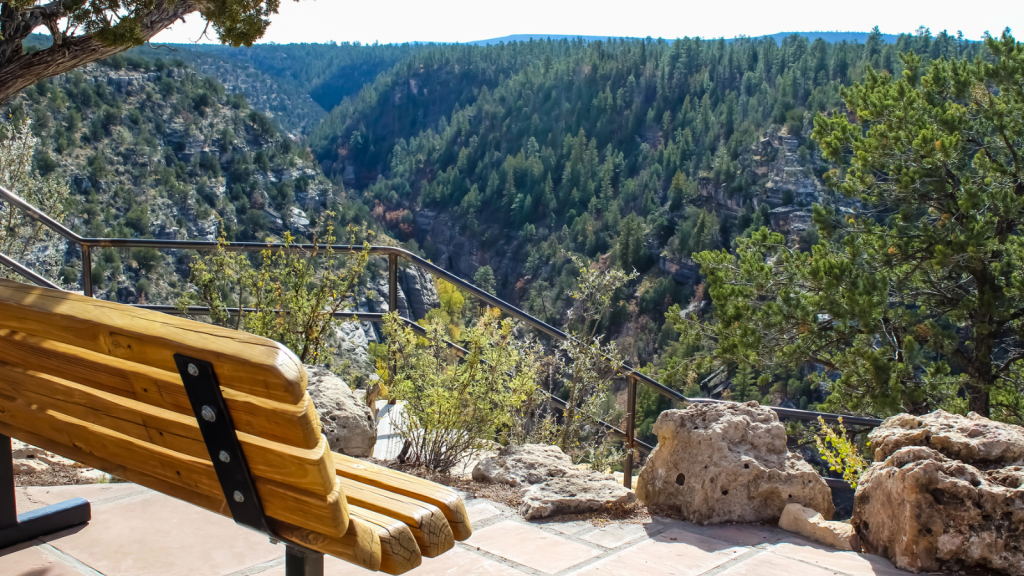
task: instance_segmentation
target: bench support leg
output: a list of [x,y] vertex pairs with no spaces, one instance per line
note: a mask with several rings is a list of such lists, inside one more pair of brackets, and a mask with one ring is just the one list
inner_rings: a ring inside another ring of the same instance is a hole
[[310,550],[297,548],[292,546],[286,546],[285,567],[285,576],[324,576],[324,554]]
[[5,548],[88,522],[91,518],[91,509],[88,500],[76,498],[18,515],[16,507],[16,493],[14,479],[12,445],[9,437],[0,434],[0,549]]

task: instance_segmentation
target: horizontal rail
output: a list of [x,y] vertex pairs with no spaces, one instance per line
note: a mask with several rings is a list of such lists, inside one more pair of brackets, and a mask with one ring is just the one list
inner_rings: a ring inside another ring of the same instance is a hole
[[0,252],[0,263],[10,268],[14,271],[26,278],[31,280],[38,285],[54,289],[61,290],[60,287],[21,264]]

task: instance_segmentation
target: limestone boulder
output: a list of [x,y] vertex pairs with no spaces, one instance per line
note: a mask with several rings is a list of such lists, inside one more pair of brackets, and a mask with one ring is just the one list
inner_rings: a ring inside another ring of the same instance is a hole
[[308,380],[307,390],[319,414],[323,433],[326,437],[332,451],[356,457],[371,456],[376,442],[376,424],[374,416],[369,407],[357,397],[343,380],[325,368],[317,366],[306,366]]
[[366,375],[374,373],[374,364],[369,355],[369,340],[364,330],[362,323],[350,321],[339,323],[334,331],[338,344],[336,353],[339,360],[348,362],[348,369],[357,374]]
[[888,418],[869,435],[874,452],[874,461],[881,462],[903,447],[912,446],[922,446],[932,448],[949,458],[985,467],[995,465],[1024,465],[1024,428],[993,421],[972,412],[965,416],[938,410],[922,416],[902,414]]
[[575,471],[565,475],[532,485],[523,492],[523,500],[519,510],[524,518],[531,519],[566,514],[579,514],[601,510],[611,505],[631,503],[636,499],[634,493],[616,481],[613,476],[595,472]]
[[948,458],[936,450],[921,446],[907,446],[897,450],[882,462],[875,462],[860,479],[855,499],[853,523],[865,551],[889,558],[898,567],[915,572],[959,569],[972,566],[984,567],[1017,576],[1024,576],[1024,490],[999,484],[988,474],[969,464]]
[[482,458],[472,470],[472,478],[477,481],[502,483],[512,486],[534,485],[546,482],[552,478],[563,477],[577,470],[569,457],[556,446],[535,444],[505,447],[492,456]]
[[829,487],[813,468],[798,455],[787,451],[785,428],[773,411],[753,401],[742,404],[694,404],[683,410],[668,410],[660,415],[653,428],[659,442],[638,477],[636,494],[647,506],[667,506],[675,508],[688,520],[701,524],[732,522],[777,522],[787,504],[797,503],[820,512],[824,520],[831,520],[834,510]]
[[779,527],[785,530],[799,534],[814,541],[845,551],[860,551],[861,547],[858,537],[851,523],[825,520],[819,512],[795,503],[786,505],[779,521]]

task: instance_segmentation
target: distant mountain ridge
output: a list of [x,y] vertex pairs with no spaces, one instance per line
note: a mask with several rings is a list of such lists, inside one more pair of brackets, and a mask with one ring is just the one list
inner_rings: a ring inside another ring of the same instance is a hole
[[[778,43],[790,35],[796,35],[807,38],[812,41],[818,38],[830,43],[846,41],[864,43],[871,32],[835,31],[811,31],[809,32],[782,32],[749,38],[772,38]],[[462,43],[464,44],[483,46],[511,42],[527,42],[531,40],[543,40],[547,39],[556,40],[566,39],[571,40],[579,38],[589,42],[598,40],[621,39],[632,39],[636,37],[620,36],[591,36],[544,34],[517,34],[501,37]],[[883,43],[896,43],[900,35],[896,34],[882,34]],[[728,38],[727,41],[731,41],[738,38]]]

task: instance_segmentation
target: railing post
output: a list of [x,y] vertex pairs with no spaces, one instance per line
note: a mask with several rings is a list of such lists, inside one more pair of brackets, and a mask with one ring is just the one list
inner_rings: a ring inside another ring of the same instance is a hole
[[87,244],[81,244],[82,260],[82,284],[84,296],[93,297],[93,288],[91,275],[92,267],[90,246]]
[[389,254],[389,312],[398,312],[398,254]]
[[632,476],[634,461],[635,442],[636,402],[637,383],[634,375],[631,372],[627,377],[627,413],[625,429],[627,453],[624,465],[624,478],[623,485],[628,489],[632,489]]

